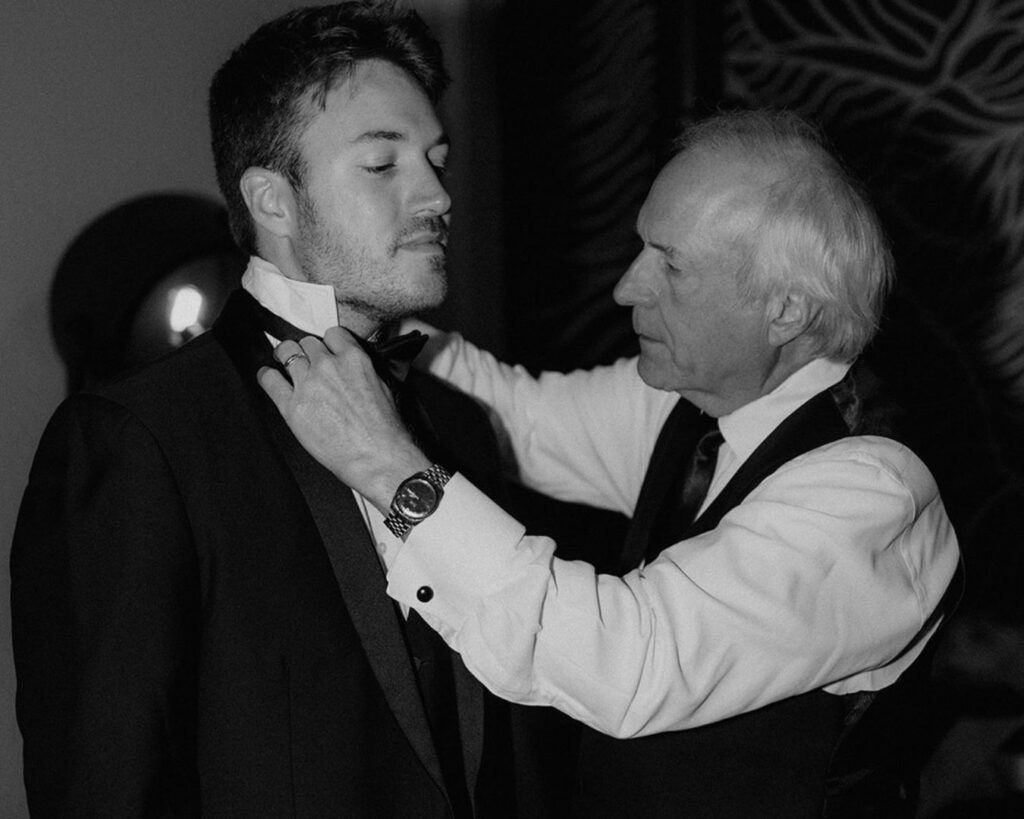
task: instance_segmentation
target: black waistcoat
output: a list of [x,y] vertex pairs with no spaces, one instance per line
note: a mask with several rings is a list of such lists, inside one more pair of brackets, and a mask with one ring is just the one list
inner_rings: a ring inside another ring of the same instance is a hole
[[[876,694],[831,695],[818,689],[709,726],[620,741],[584,727],[581,745],[576,813],[582,817],[688,817],[723,817],[745,819],[756,817],[911,817],[922,754],[915,741],[922,737],[930,653],[926,651],[894,685]],[[730,509],[737,505],[766,477],[794,457],[851,434],[879,434],[897,438],[894,409],[881,400],[872,377],[856,367],[840,384],[819,394],[793,413],[763,442],[684,535],[688,538],[713,529]],[[688,451],[665,452],[665,446],[656,446],[626,543],[644,535],[660,503],[658,486],[669,461],[690,455]],[[683,403],[676,411],[698,413],[691,405]]]

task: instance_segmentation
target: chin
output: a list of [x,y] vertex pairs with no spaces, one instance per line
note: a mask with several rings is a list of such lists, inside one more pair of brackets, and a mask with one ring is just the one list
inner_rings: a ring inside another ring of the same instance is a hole
[[384,321],[393,321],[410,317],[438,307],[444,302],[447,292],[446,280],[442,277],[431,281],[417,282],[417,287],[410,287],[400,294],[395,294],[384,304],[380,305],[380,314]]
[[637,372],[643,382],[652,388],[664,391],[675,392],[679,389],[678,384],[679,380],[678,373],[671,368],[666,367],[641,353],[637,363]]
[[445,301],[447,294],[447,286],[446,282],[443,278],[438,281],[427,283],[418,292],[416,298],[412,299],[413,308],[410,314],[439,307]]
[[440,306],[444,301],[447,295],[448,289],[446,270],[442,268],[433,268],[420,277],[415,284],[419,301],[421,305],[420,309],[428,309]]

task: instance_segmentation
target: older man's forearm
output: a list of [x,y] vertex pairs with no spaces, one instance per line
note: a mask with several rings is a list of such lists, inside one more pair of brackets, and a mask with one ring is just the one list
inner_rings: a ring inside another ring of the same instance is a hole
[[[905,537],[905,526],[923,492],[906,493],[895,480],[882,481],[873,466],[853,462],[849,480],[872,483],[879,519],[866,529],[856,508],[843,519],[847,493],[809,485],[800,469],[760,490],[757,499],[736,510],[714,531],[670,547],[651,565],[622,577],[599,575],[590,564],[558,560],[550,538],[533,536],[459,475],[454,476],[435,515],[416,527],[389,572],[388,593],[399,602],[414,607],[462,657],[468,669],[496,694],[517,703],[550,705],[604,733],[623,738],[697,727],[822,687],[835,695],[889,686],[921,651],[923,625],[938,602],[956,565],[956,539],[949,533],[941,538],[941,548],[928,548],[928,532],[935,531],[933,503],[921,507],[914,537]],[[811,508],[786,507],[796,485],[817,497]],[[825,519],[846,534],[822,541],[815,533]],[[756,533],[756,524],[770,511],[780,531]]]

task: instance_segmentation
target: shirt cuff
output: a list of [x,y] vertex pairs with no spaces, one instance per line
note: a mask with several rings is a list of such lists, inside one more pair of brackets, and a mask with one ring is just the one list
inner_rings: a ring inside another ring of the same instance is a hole
[[414,528],[396,558],[388,575],[387,593],[399,603],[413,607],[449,641],[481,599],[499,592],[515,574],[518,564],[529,561],[530,556],[517,548],[525,534],[525,527],[496,504],[461,474],[456,473],[446,485],[443,498],[434,514]]

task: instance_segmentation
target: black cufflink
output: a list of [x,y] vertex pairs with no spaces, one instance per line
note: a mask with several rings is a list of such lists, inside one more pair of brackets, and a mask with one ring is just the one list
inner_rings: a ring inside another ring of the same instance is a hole
[[427,603],[434,597],[434,593],[431,587],[427,586],[422,586],[417,590],[416,595],[418,601],[422,603]]

